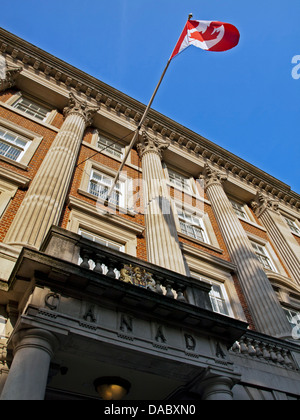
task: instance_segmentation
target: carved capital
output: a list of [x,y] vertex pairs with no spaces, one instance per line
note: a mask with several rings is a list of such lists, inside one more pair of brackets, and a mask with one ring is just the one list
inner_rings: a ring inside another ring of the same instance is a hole
[[277,200],[271,199],[263,194],[259,192],[256,197],[251,203],[251,206],[255,213],[257,217],[260,217],[265,210],[270,210],[276,212],[278,212],[279,206],[279,201]]
[[63,111],[64,113],[65,118],[69,116],[74,114],[79,115],[84,119],[86,126],[87,127],[92,124],[93,119],[94,115],[100,108],[95,106],[91,106],[87,104],[87,102],[82,100],[77,97],[72,93],[70,93],[69,103],[67,107],[65,107]]
[[0,92],[4,91],[14,86],[16,82],[16,79],[23,69],[22,67],[17,67],[9,65],[7,65],[5,58],[2,56],[0,56]]
[[158,154],[161,159],[162,157],[162,152],[170,146],[171,142],[166,140],[159,139],[151,137],[144,131],[137,146],[137,148],[140,158],[141,158],[147,153],[154,153]]
[[204,171],[201,177],[200,178],[204,180],[205,184],[205,189],[209,188],[211,185],[216,184],[222,186],[222,183],[227,180],[227,175],[210,166],[209,164],[205,164]]

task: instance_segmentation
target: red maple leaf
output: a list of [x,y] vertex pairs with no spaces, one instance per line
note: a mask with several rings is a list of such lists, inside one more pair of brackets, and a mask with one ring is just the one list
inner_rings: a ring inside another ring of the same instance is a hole
[[201,42],[206,41],[213,40],[217,39],[218,36],[220,31],[217,29],[219,28],[210,24],[209,28],[208,26],[205,32],[194,32],[191,34],[191,38],[201,41]]

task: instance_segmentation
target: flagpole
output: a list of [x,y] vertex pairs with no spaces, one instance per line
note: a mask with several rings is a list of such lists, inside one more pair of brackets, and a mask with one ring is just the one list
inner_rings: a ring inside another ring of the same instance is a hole
[[[119,169],[117,173],[111,186],[104,204],[107,207],[112,194],[117,183],[119,179],[121,173],[125,165],[129,155],[137,140],[138,135],[141,128],[146,118],[156,96],[158,90],[162,82],[171,62],[173,58],[173,54],[169,59],[163,72],[157,85],[147,106],[138,126],[135,132],[131,142],[127,150]],[[193,13],[189,13],[188,20],[189,20],[193,17]]]
[[172,60],[171,57],[168,61],[166,66],[154,91],[137,128],[135,132],[131,142],[127,150],[119,169],[115,177],[112,185],[111,186],[104,204],[106,206],[108,206],[109,199],[110,199],[114,189],[119,179],[121,173],[125,165],[129,155],[132,149],[135,145],[140,130],[146,118],[155,98],[159,88],[162,82],[170,64]]

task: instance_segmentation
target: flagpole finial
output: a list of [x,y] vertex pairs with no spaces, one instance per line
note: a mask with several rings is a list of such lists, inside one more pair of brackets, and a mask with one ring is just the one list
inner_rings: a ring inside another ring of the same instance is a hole
[[191,20],[193,18],[193,14],[191,12],[188,17],[188,20]]

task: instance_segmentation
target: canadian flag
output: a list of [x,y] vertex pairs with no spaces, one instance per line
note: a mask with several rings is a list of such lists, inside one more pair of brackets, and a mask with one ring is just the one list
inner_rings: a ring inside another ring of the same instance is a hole
[[240,34],[237,28],[231,24],[215,21],[208,21],[188,20],[186,25],[172,54],[170,59],[174,58],[178,54],[191,45],[193,45],[207,51],[226,51],[236,46],[239,42]]

